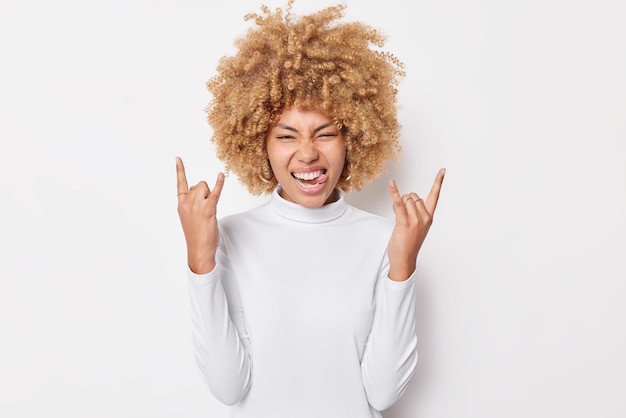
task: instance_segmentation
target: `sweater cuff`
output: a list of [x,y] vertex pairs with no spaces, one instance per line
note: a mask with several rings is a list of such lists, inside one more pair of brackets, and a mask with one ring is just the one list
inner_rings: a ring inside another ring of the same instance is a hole
[[186,268],[187,274],[188,279],[193,283],[198,284],[205,284],[210,282],[216,279],[217,275],[215,267],[211,272],[203,274],[197,274],[192,271],[187,264]]
[[410,287],[413,286],[416,280],[416,269],[407,280],[401,281],[395,281],[386,276],[386,284],[388,289],[395,291],[401,291],[405,290]]

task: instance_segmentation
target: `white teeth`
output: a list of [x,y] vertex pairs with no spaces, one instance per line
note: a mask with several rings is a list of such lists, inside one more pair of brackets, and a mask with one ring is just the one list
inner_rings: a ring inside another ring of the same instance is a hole
[[318,177],[322,174],[322,170],[318,170],[311,172],[293,173],[293,176],[298,179],[303,180],[312,180]]

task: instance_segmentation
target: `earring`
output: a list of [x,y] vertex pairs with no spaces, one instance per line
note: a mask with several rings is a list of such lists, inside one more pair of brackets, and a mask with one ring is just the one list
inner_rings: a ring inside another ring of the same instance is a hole
[[349,163],[346,162],[342,171],[341,177],[345,180],[343,181],[349,181],[351,178]]
[[274,177],[269,161],[266,161],[264,165],[260,168],[258,175],[261,180],[265,183],[271,183],[274,178]]

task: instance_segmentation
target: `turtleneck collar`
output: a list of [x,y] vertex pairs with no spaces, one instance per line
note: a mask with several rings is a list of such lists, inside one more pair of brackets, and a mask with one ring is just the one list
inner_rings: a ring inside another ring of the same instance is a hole
[[280,196],[280,185],[273,190],[269,203],[274,212],[280,216],[288,220],[300,223],[312,224],[330,222],[342,216],[346,211],[348,206],[345,200],[345,193],[337,188],[334,192],[338,194],[338,198],[335,202],[327,204],[319,208],[306,208],[296,203],[288,201]]

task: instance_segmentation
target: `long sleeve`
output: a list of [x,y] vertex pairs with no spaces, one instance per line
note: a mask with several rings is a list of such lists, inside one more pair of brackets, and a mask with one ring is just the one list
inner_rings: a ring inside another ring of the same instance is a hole
[[415,272],[410,278],[403,282],[394,282],[385,276],[380,278],[377,285],[375,300],[376,304],[372,326],[366,344],[361,364],[363,382],[369,403],[376,409],[380,411],[387,409],[397,401],[403,394],[415,370],[418,356],[417,351],[414,310],[415,304]]
[[414,308],[414,276],[402,283],[388,279],[389,261],[385,250],[394,224],[391,220],[348,206],[341,192],[338,201],[311,210],[281,198],[275,189],[272,199],[257,208],[220,219],[220,240],[214,272],[199,276],[189,272],[195,356],[202,375],[214,396],[229,405],[232,418],[263,418],[286,417],[311,418],[381,418],[381,411],[392,405],[403,393],[415,369],[417,359]]
[[[189,284],[193,339],[195,358],[203,378],[216,398],[227,405],[233,405],[245,395],[251,385],[251,372],[250,345],[243,321],[243,309],[238,299],[238,293],[232,284],[223,284],[228,270],[218,260],[218,264],[212,272],[204,275],[196,275],[189,268],[187,274]],[[229,288],[229,292],[225,292],[225,287]]]

